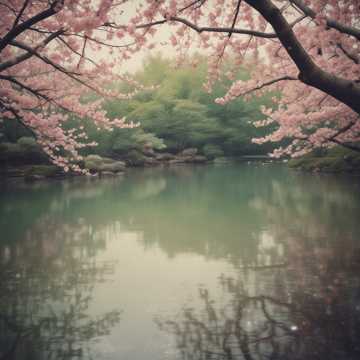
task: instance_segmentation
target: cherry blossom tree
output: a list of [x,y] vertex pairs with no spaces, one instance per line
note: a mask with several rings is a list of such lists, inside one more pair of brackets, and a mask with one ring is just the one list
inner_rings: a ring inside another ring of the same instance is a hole
[[[108,60],[112,47],[102,40],[104,36],[92,37],[93,32],[100,28],[107,20],[108,14],[113,7],[112,1],[100,1],[95,4],[91,1],[37,0],[5,0],[0,2],[0,105],[1,117],[10,120],[17,120],[30,129],[43,149],[54,163],[64,168],[64,170],[83,171],[77,164],[81,158],[79,151],[82,147],[96,145],[87,141],[87,136],[82,127],[70,128],[65,123],[73,116],[93,122],[100,128],[110,130],[114,127],[133,127],[132,123],[126,124],[123,118],[110,120],[102,109],[102,100],[108,97],[129,98],[132,94],[121,94],[109,88],[108,83],[115,80],[131,80],[114,74],[112,69],[119,64],[114,57]],[[94,93],[98,95],[94,101],[83,101],[87,93]],[[99,50],[102,55],[94,59]],[[88,50],[93,56],[88,56]]]
[[[0,102],[2,117],[16,119],[32,130],[43,147],[57,165],[78,170],[79,149],[86,145],[86,134],[80,129],[66,129],[65,123],[71,113],[85,119],[91,119],[99,126],[110,130],[114,126],[127,127],[123,119],[109,120],[101,108],[101,100],[83,102],[84,94],[90,91],[99,94],[100,98],[110,96],[125,98],[132,94],[120,94],[107,87],[108,82],[125,78],[120,75],[123,63],[137,52],[162,46],[172,47],[177,53],[179,62],[191,51],[201,48],[208,56],[209,75],[205,88],[208,92],[220,75],[223,60],[231,58],[234,65],[226,75],[232,80],[239,66],[249,66],[252,78],[248,81],[234,81],[227,93],[216,101],[221,104],[240,96],[247,96],[269,90],[281,91],[282,97],[273,99],[278,102],[277,110],[263,109],[268,119],[257,124],[261,126],[276,122],[277,130],[256,142],[291,140],[285,148],[279,148],[273,155],[300,155],[316,147],[338,144],[360,151],[356,144],[360,139],[360,3],[356,0],[156,0],[0,0]],[[156,32],[160,33],[161,41],[157,40]]]
[[[250,81],[235,81],[227,93],[216,101],[222,104],[240,96],[247,96],[255,92],[261,92],[270,88],[281,91],[282,95],[276,110],[263,109],[268,119],[257,124],[261,126],[276,122],[278,126],[276,131],[264,138],[253,140],[259,143],[292,139],[285,148],[280,148],[273,154],[278,156],[286,154],[301,155],[317,147],[338,144],[360,151],[356,143],[360,138],[360,3],[356,0],[341,1],[327,0],[236,0],[229,1],[220,0],[174,1],[147,1],[147,7],[130,21],[139,30],[145,25],[138,25],[147,18],[149,27],[167,23],[174,26],[170,39],[171,43],[182,54],[188,47],[194,47],[193,32],[198,33],[198,47],[209,49],[209,81],[207,85],[208,91],[218,76],[222,59],[231,56],[235,61],[236,66],[245,63],[247,54],[253,64]],[[163,16],[164,20],[159,20],[159,13]],[[230,70],[229,77],[233,75]]]

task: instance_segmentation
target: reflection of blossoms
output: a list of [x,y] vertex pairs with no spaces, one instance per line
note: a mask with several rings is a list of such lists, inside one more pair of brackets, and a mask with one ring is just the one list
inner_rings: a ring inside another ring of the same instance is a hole
[[[0,247],[1,289],[0,296],[0,351],[4,358],[20,357],[31,352],[38,358],[57,359],[72,359],[91,356],[95,340],[109,334],[111,328],[120,321],[119,311],[115,310],[96,316],[90,315],[88,311],[92,297],[93,287],[99,282],[103,282],[113,270],[113,264],[109,262],[98,262],[95,255],[103,245],[101,239],[89,238],[89,228],[82,222],[73,225],[61,223],[55,219],[45,216],[27,232],[25,241]],[[54,234],[49,239],[49,233]]]

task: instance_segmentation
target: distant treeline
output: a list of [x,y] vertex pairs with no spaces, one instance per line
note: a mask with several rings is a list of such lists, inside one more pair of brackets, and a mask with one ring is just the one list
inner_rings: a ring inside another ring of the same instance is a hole
[[[262,136],[272,129],[256,128],[252,123],[264,118],[260,110],[261,105],[273,106],[272,102],[273,92],[260,97],[254,96],[246,101],[240,98],[226,105],[218,105],[213,101],[218,97],[223,96],[231,82],[225,76],[214,85],[212,93],[207,93],[202,85],[206,82],[207,68],[205,58],[198,57],[178,68],[174,68],[172,60],[157,56],[147,58],[142,69],[135,74],[135,79],[147,88],[155,87],[152,89],[140,91],[130,100],[109,100],[104,103],[104,109],[112,119],[125,116],[129,121],[140,122],[140,127],[133,129],[116,129],[110,132],[103,130],[99,131],[91,121],[85,121],[73,118],[69,122],[69,126],[80,125],[84,126],[90,141],[96,141],[99,146],[84,149],[84,155],[93,154],[109,157],[120,157],[130,153],[135,156],[146,147],[156,150],[177,153],[187,148],[195,148],[209,159],[222,156],[263,155],[272,151],[272,143],[260,146],[252,143],[251,139]],[[7,142],[16,142],[19,138],[31,135],[19,125],[6,120],[1,126],[2,143]],[[124,92],[130,92],[134,90],[130,84],[124,82],[111,85],[120,89]],[[235,76],[239,79],[246,79],[250,76],[245,69],[241,69]],[[191,65],[195,60],[200,64],[195,67]]]
[[[134,129],[119,129],[112,132],[99,131],[89,125],[85,127],[91,139],[98,143],[98,147],[90,149],[89,152],[110,157],[134,151],[141,151],[144,145],[149,145],[156,150],[177,153],[187,148],[196,148],[207,157],[248,155],[249,154],[268,154],[272,149],[272,144],[260,146],[252,143],[251,138],[262,136],[271,129],[257,128],[252,123],[264,118],[260,110],[261,105],[271,106],[273,93],[260,97],[253,97],[247,101],[240,98],[224,106],[216,104],[213,100],[223,95],[230,84],[230,80],[225,78],[216,83],[211,94],[207,93],[203,87],[207,75],[206,59],[200,58],[196,61],[201,64],[195,67],[189,64],[175,69],[171,60],[156,56],[147,58],[141,71],[135,74],[135,79],[148,88],[155,85],[155,89],[141,91],[130,100],[111,100],[106,102],[104,107],[111,118],[126,116],[129,121],[139,122],[141,127]],[[124,92],[133,90],[127,83],[113,85],[120,87]],[[242,70],[236,75],[240,80],[248,77],[247,71]]]

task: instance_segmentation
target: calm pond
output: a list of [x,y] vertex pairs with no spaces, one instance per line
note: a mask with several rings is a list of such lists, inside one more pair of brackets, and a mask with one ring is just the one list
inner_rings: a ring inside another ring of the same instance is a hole
[[122,178],[41,182],[30,185],[22,182],[0,185],[0,359],[23,360],[94,359],[98,360],[217,359],[322,359],[360,359],[360,178],[292,172],[282,165],[233,165],[132,170]]

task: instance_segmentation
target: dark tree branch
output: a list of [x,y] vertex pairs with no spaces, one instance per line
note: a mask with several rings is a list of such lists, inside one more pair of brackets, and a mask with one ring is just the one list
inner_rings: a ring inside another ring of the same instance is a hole
[[[234,18],[232,24],[231,29],[233,30],[235,26],[238,16],[240,9],[241,4],[241,0],[238,0],[237,5],[235,12]],[[229,31],[228,37],[230,38],[233,32],[232,30],[230,33]]]
[[[0,72],[1,72],[30,58],[35,55],[38,49],[44,48],[47,44],[48,44],[54,39],[58,37],[66,31],[62,29],[60,29],[49,36],[34,48],[33,48],[28,47],[27,45],[25,49],[23,45],[21,48],[26,51],[25,53],[20,55],[1,64],[0,65]],[[11,45],[15,46],[20,47],[18,42],[11,42]]]
[[244,92],[237,96],[239,97],[244,96],[256,91],[261,90],[261,89],[279,82],[284,81],[298,81],[299,79],[295,77],[287,76],[288,75],[273,79],[267,82],[265,82],[257,86],[256,87],[246,91]]
[[207,0],[194,0],[194,1],[179,10],[180,13],[186,10],[195,5],[197,5],[197,7],[199,7],[203,5]]
[[75,113],[75,112],[65,107],[57,102],[55,98],[52,98],[41,92],[46,90],[47,89],[35,89],[21,82],[13,77],[4,75],[0,75],[0,80],[3,80],[8,81],[19,87],[21,90],[25,90],[32,95],[41,100],[41,99],[45,101],[43,104],[39,104],[42,106],[48,103],[52,104],[66,112],[70,112]]
[[353,144],[348,143],[344,143],[336,139],[333,139],[328,141],[335,143],[336,143],[336,144],[353,151],[360,152],[360,147]]
[[16,27],[21,18],[21,17],[23,14],[25,10],[29,3],[29,0],[25,0],[22,7],[19,12],[14,22],[13,27],[14,28]]
[[81,74],[68,70],[60,65],[55,63],[52,61],[47,57],[40,54],[34,49],[28,46],[27,45],[17,41],[12,41],[11,44],[12,45],[22,49],[33,55],[41,60],[45,63],[53,67],[57,71],[62,73],[76,82],[80,84],[97,93],[99,93],[99,91],[95,88],[86,82],[77,77],[82,75]]
[[35,89],[21,82],[13,77],[0,74],[0,80],[5,80],[11,82],[19,87],[19,88],[27,91],[38,98],[41,98],[45,100],[50,101],[51,99],[45,95],[41,93],[41,89]]
[[[331,142],[341,146],[348,149],[358,152],[360,152],[360,147],[351,143],[349,143],[343,142],[337,139],[336,139],[339,135],[343,134],[351,129],[356,123],[356,121],[351,121],[346,125],[337,130],[332,136],[326,138],[322,141],[322,145],[328,142]],[[309,137],[310,136],[295,136],[294,138],[301,141],[310,142]]]
[[0,39],[0,52],[8,45],[19,35],[34,25],[54,15],[58,12],[60,8],[63,4],[64,0],[54,0],[49,8],[37,14],[31,18],[19,24],[7,33],[4,37]]
[[60,36],[58,39],[58,41],[60,41],[62,43],[70,50],[79,57],[83,57],[85,60],[91,63],[96,66],[99,66],[95,61],[90,58],[85,56],[85,55],[82,56],[82,53],[80,53],[77,51],[72,47]]
[[30,53],[34,56],[38,58],[47,64],[50,65],[57,70],[67,75],[76,76],[74,75],[80,76],[81,74],[73,72],[56,63],[55,63],[49,59],[49,58],[38,53],[36,49],[32,48],[25,44],[21,42],[17,41],[13,41],[12,40],[11,45],[17,47]]
[[337,46],[344,54],[347,57],[356,64],[358,65],[360,64],[360,60],[358,56],[356,54],[352,53],[345,49],[343,45],[340,43],[338,43]]
[[[233,33],[247,35],[252,35],[258,37],[271,39],[273,38],[277,38],[277,35],[274,33],[266,33],[258,31],[247,29],[242,29],[236,28],[232,29],[231,27],[200,27],[186,19],[175,16],[168,19],[161,20],[148,23],[136,26],[136,29],[141,29],[150,27],[164,24],[168,22],[177,22],[182,23],[192,29],[198,33],[206,32],[227,33]],[[109,26],[115,28],[127,28],[124,26],[118,26],[111,23],[107,23],[103,26]]]
[[299,70],[300,72],[298,76],[301,81],[306,84],[316,88],[332,96],[348,106],[357,113],[360,114],[360,85],[353,81],[336,76],[319,68],[314,62],[310,56],[298,40],[291,27],[279,9],[275,6],[271,0],[244,0],[255,9],[271,24],[281,43]]
[[78,68],[79,68],[82,60],[87,58],[85,56],[85,55],[87,40],[88,40],[87,36],[85,36],[83,44],[82,52],[81,52],[79,60],[77,67]]
[[328,139],[328,140],[332,140],[336,138],[338,136],[344,133],[349,130],[354,126],[356,122],[354,121],[349,122],[348,124],[343,127],[339,129],[338,130],[336,133],[329,138]]
[[345,143],[337,139],[336,138],[340,135],[346,132],[352,128],[356,123],[356,121],[351,121],[346,125],[338,130],[336,133],[327,139],[329,141],[337,144],[348,149],[358,152],[360,152],[360,147],[350,143]]
[[[326,25],[330,28],[336,29],[337,30],[342,33],[355,37],[356,39],[360,41],[360,29],[339,23],[338,21],[331,19],[326,19]],[[288,0],[292,3],[298,8],[307,16],[315,20],[317,13],[307,6],[303,0]]]
[[173,17],[169,19],[171,20],[170,21],[180,22],[189,27],[195,31],[199,33],[206,32],[229,33],[233,33],[247,35],[252,35],[257,37],[266,38],[277,38],[277,35],[274,33],[266,33],[253,30],[227,27],[221,28],[222,27],[215,28],[217,27],[199,27],[195,24],[191,22],[186,19],[178,17]]

